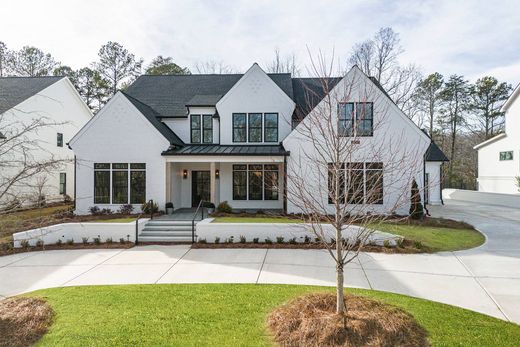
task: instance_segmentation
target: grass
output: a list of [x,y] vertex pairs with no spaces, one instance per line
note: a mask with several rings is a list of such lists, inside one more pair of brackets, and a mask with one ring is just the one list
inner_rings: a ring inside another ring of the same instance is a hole
[[125,218],[115,218],[111,219],[97,220],[91,221],[88,223],[124,223],[133,222],[137,219],[133,217],[127,217]]
[[[266,328],[266,317],[275,307],[299,295],[314,292],[333,291],[333,288],[289,285],[271,285],[199,284],[193,285],[139,285],[70,287],[41,290],[26,295],[46,298],[56,313],[54,323],[40,342],[40,346],[85,346],[167,345],[186,346],[272,346],[272,340]],[[460,308],[395,294],[364,290],[348,289],[348,292],[359,294],[402,308],[414,316],[418,323],[428,331],[430,342],[435,346],[516,346],[520,338],[520,326]]]
[[261,217],[255,216],[257,217],[231,217],[227,216],[225,217],[215,217],[212,223],[302,223],[302,219],[293,219],[285,217],[275,217],[271,216]]
[[398,235],[402,236],[406,239],[419,242],[429,251],[433,252],[462,250],[476,247],[482,245],[485,241],[484,235],[473,229],[450,228],[412,225],[406,225],[386,223],[382,223],[374,226],[376,229]]

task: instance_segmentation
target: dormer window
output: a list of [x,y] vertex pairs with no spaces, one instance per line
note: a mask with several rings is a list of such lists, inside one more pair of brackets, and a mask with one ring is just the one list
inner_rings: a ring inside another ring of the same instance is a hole
[[190,123],[191,137],[191,143],[209,143],[207,144],[213,143],[213,124],[212,115],[191,115]]
[[360,137],[373,136],[373,102],[351,102],[347,103],[339,103],[339,133],[341,136],[354,137]]
[[279,143],[278,113],[233,113],[232,118],[232,138],[234,143],[246,142],[251,143]]

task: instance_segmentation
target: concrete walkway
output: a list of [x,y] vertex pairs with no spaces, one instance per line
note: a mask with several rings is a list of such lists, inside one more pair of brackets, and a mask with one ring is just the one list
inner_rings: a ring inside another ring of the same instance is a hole
[[[269,283],[324,285],[334,285],[335,278],[334,265],[328,254],[321,250],[237,249],[191,249],[187,246],[143,246],[125,250],[61,250],[18,254],[0,258],[0,296],[9,296],[42,288],[81,285],[147,283]],[[468,251],[413,255],[390,255],[374,253],[364,253],[346,268],[346,282],[348,286],[401,293],[462,307],[500,318],[520,323],[520,213],[509,213],[500,207],[496,215],[484,215],[489,209],[477,210],[466,204],[450,203],[446,206],[433,209],[432,213],[454,218],[467,219],[488,235],[489,241],[482,247]]]

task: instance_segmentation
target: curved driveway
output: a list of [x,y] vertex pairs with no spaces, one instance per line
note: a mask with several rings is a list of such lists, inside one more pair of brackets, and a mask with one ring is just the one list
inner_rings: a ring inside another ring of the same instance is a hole
[[[242,249],[191,249],[187,246],[144,246],[125,250],[64,250],[24,253],[0,258],[0,296],[8,296],[42,288],[94,284],[167,283],[275,283],[325,285],[334,285],[335,277],[333,264],[328,254],[320,250]],[[520,210],[450,201],[446,205],[430,209],[433,215],[463,220],[472,224],[487,235],[489,241],[481,247],[467,251],[412,255],[391,255],[375,253],[364,253],[346,268],[346,282],[348,286],[395,292],[459,306],[500,318],[520,323]]]

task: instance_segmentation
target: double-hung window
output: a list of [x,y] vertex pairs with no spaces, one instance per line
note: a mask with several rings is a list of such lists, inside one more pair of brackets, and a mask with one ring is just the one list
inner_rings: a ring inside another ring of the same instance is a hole
[[235,164],[233,167],[233,185],[232,190],[233,196],[233,200],[279,200],[279,166],[275,164]]
[[373,136],[373,102],[348,102],[348,103],[339,103],[339,119],[338,123],[339,129],[340,136],[355,137]]
[[59,182],[59,194],[63,195],[67,193],[66,190],[66,173],[60,173]]
[[232,115],[233,141],[234,142],[246,142],[247,139],[246,134],[247,130],[246,115],[245,113],[235,113]]
[[[146,198],[146,163],[94,163],[94,204],[141,204],[145,202]],[[61,176],[60,178],[60,188],[61,186]]]
[[248,142],[259,143],[257,142],[262,142],[262,114],[260,113],[249,113],[248,116]]
[[191,128],[191,143],[200,143],[201,141],[201,115],[191,115],[191,122],[190,120]]
[[203,115],[202,118],[202,133],[203,143],[213,143],[213,116],[211,115]]
[[264,142],[278,142],[278,114],[276,113],[265,113],[264,116]]
[[191,137],[191,143],[213,143],[213,115],[191,115],[190,125]]
[[59,147],[63,147],[63,133],[57,133],[57,146]]

